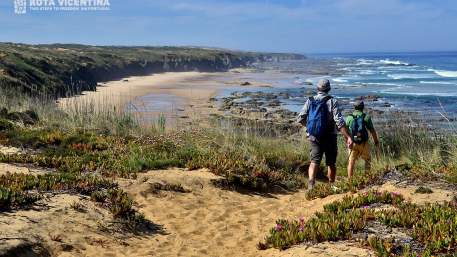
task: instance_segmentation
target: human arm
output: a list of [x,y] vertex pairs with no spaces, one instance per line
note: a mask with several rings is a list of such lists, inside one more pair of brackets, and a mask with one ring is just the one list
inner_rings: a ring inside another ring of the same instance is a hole
[[343,115],[342,116],[341,110],[336,99],[332,99],[332,116],[339,131],[342,133],[346,140],[347,146],[352,149],[353,142],[352,138],[350,134]]
[[366,121],[365,119],[367,125],[367,129],[368,129],[373,139],[374,144],[377,146],[379,145],[379,139],[376,131],[374,127],[373,122],[370,116],[368,115],[365,116]]
[[297,123],[301,124],[302,126],[306,126],[307,119],[308,115],[309,107],[309,98],[305,103],[302,109],[297,118]]
[[351,135],[350,137],[349,131],[346,125],[344,125],[344,126],[340,128],[340,131],[343,135],[345,137],[348,148],[350,148],[351,149],[353,145],[353,141]]
[[[345,127],[347,132],[348,132],[346,124],[346,122],[343,115],[342,116],[341,108],[340,108],[337,100],[333,98],[329,101],[331,101],[331,114],[336,126],[339,131],[341,131],[342,128]],[[347,133],[348,135],[350,134],[348,133]]]

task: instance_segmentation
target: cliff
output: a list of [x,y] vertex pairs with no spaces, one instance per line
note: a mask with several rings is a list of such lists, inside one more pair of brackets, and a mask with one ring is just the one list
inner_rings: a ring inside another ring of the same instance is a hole
[[53,97],[74,95],[86,90],[95,90],[97,83],[129,76],[143,75],[166,72],[195,71],[210,72],[225,71],[232,68],[245,67],[255,62],[274,61],[297,59],[305,59],[303,55],[294,54],[245,52],[207,48],[181,47],[128,47],[106,46],[66,45],[62,44],[44,45],[32,45],[8,43],[0,43],[0,87],[17,89],[35,95],[45,95]]

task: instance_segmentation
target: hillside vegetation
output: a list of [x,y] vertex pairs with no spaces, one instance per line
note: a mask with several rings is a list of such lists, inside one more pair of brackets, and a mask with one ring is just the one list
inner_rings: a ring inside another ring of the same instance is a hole
[[119,79],[126,76],[141,75],[171,71],[199,71],[206,72],[225,71],[229,69],[247,66],[253,62],[289,59],[302,59],[306,57],[296,54],[285,54],[245,52],[206,48],[182,47],[132,47],[110,46],[92,46],[68,44],[38,45],[32,45],[9,43],[0,43],[0,87],[19,89],[24,92],[34,95],[44,94],[48,96],[57,97],[74,95],[86,90],[95,90],[97,82]]

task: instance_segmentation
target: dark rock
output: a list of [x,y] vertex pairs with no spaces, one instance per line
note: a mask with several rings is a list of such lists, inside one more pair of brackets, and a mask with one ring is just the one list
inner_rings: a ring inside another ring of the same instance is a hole
[[246,81],[246,82],[241,83],[240,85],[243,86],[248,86],[253,85],[251,83]]
[[380,97],[376,95],[368,95],[366,96],[360,96],[355,98],[355,100],[359,100],[372,101],[378,101]]
[[278,94],[280,95],[280,96],[287,99],[290,98],[290,94],[287,92],[282,92]]
[[274,100],[269,102],[268,101],[267,106],[272,107],[276,107],[280,106],[280,101],[278,100]]

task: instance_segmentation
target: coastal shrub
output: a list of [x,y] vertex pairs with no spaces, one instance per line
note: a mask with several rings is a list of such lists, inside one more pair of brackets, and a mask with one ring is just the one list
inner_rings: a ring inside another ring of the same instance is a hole
[[110,191],[109,189],[106,195],[108,203],[109,209],[115,218],[118,218],[131,216],[134,212],[132,208],[133,204],[133,200],[129,197],[127,193],[119,189],[111,189]]
[[161,191],[170,191],[182,193],[188,193],[191,191],[186,189],[181,185],[180,184],[162,183],[153,183],[154,184],[151,184],[149,190],[148,188],[148,192],[155,194],[159,193]]
[[[252,134],[224,130],[219,128],[211,129],[191,129],[184,131],[169,132],[139,136],[107,134],[82,129],[68,130],[52,127],[16,128],[2,133],[2,142],[8,145],[34,149],[34,154],[0,155],[0,161],[12,163],[26,163],[49,168],[53,168],[60,172],[71,173],[79,173],[83,172],[98,173],[107,176],[135,177],[138,172],[154,169],[163,169],[171,167],[186,167],[190,169],[205,168],[226,178],[221,184],[239,186],[254,190],[264,191],[279,187],[287,189],[295,189],[304,187],[309,163],[309,145],[306,139],[296,136],[274,138]],[[412,158],[403,157],[407,153],[406,149],[389,150],[389,144],[402,144],[403,140],[409,145],[418,144],[421,132],[416,135],[413,130],[385,136],[380,150],[379,158],[373,158],[373,172],[363,173],[356,171],[353,179],[346,181],[338,178],[335,187],[328,185],[318,185],[307,194],[308,200],[333,194],[359,190],[371,184],[379,182],[386,171],[393,168],[395,162],[393,158],[405,158],[411,162]],[[435,150],[444,138],[428,139],[431,146],[411,155],[422,159],[422,163],[435,163],[424,168],[416,163],[408,172],[409,175],[418,174],[431,177],[436,172],[450,179],[457,178],[457,158],[449,158],[445,167],[442,161],[432,161],[457,153],[449,141],[446,150]],[[337,165],[340,171],[346,169],[348,152],[344,150],[344,142],[340,136],[338,143],[340,150]],[[413,137],[413,139],[396,139],[399,135]],[[435,149],[430,155],[426,155],[430,149]],[[337,173],[344,176],[345,172]]]
[[259,190],[264,191],[278,186],[287,189],[301,188],[305,184],[304,171],[309,166],[308,155],[303,149],[305,146],[299,142],[292,140],[258,137],[250,135],[233,134],[228,132],[220,132],[216,131],[206,140],[196,142],[198,150],[194,152],[194,158],[187,163],[187,167],[192,168],[208,168],[214,173],[225,177],[225,181],[221,181],[218,184],[230,186],[242,187],[254,190]]
[[132,207],[134,203],[127,193],[120,189],[115,188],[108,190],[104,196],[106,196],[103,204],[108,208],[116,221],[121,225],[122,225],[121,229],[136,233],[139,230],[150,225],[142,213],[139,212]]
[[418,187],[415,191],[415,193],[422,194],[429,194],[433,193],[433,190],[427,187],[419,186],[421,187]]
[[74,201],[70,204],[70,208],[71,208],[76,211],[79,212],[85,212],[86,210],[85,205],[78,201]]
[[313,189],[306,191],[306,197],[309,201],[318,198],[323,198],[330,195],[343,193],[350,192],[356,192],[371,185],[374,185],[380,183],[385,174],[389,171],[385,169],[383,170],[375,171],[371,171],[364,174],[356,174],[353,178],[345,180],[340,180],[332,185],[327,183],[323,184],[317,184]]
[[0,132],[2,131],[6,131],[10,130],[14,127],[13,123],[5,119],[1,118],[0,119]]
[[[42,198],[40,193],[49,192],[65,192],[76,193],[90,196],[93,201],[108,209],[112,214],[114,219],[118,220],[127,228],[132,231],[147,221],[142,214],[137,212],[133,207],[133,200],[129,197],[127,193],[118,188],[112,181],[95,176],[89,175],[80,175],[72,173],[52,173],[50,174],[40,175],[36,176],[23,174],[5,174],[0,176],[0,210],[5,210],[13,208],[18,208],[31,205]],[[69,206],[78,211],[83,211],[86,209],[78,202],[74,202]],[[38,193],[30,193],[30,191],[37,191]]]
[[192,159],[195,151],[192,147],[179,145],[175,145],[174,138],[157,140],[155,139],[146,142],[146,140],[136,141],[132,138],[98,135],[89,132],[81,133],[66,133],[56,130],[47,131],[49,130],[26,131],[21,130],[11,133],[7,139],[8,144],[20,147],[26,146],[38,149],[40,151],[33,155],[24,155],[20,154],[12,155],[4,155],[0,154],[0,160],[4,162],[15,163],[31,163],[43,167],[54,168],[62,172],[98,172],[108,175],[119,175],[124,177],[128,177],[133,173],[139,172],[150,169],[159,169],[176,166],[179,167],[184,167],[187,161]]
[[305,183],[301,172],[308,166],[307,155],[302,149],[303,145],[297,142],[290,141],[285,145],[281,146],[281,140],[259,138],[251,139],[246,136],[235,135],[231,136],[222,135],[216,132],[193,131],[172,133],[145,137],[123,137],[100,135],[90,132],[66,132],[54,129],[30,130],[25,129],[15,131],[7,135],[8,144],[20,147],[30,147],[39,150],[36,154],[30,155],[0,155],[0,161],[14,163],[31,163],[38,166],[56,169],[61,172],[79,173],[84,172],[96,172],[109,176],[115,175],[125,177],[135,176],[136,173],[153,169],[162,169],[170,167],[207,168],[219,175],[225,176],[228,182],[237,184],[254,189],[265,189],[271,186],[278,185],[285,187],[301,187]]
[[95,191],[93,192],[92,192],[90,196],[92,201],[99,203],[103,203],[107,197],[107,195],[105,191]]
[[80,175],[72,173],[53,173],[42,175],[38,175],[36,176],[27,174],[9,173],[0,176],[0,186],[7,187],[14,190],[21,191],[25,191],[36,190],[41,192],[54,191],[63,191],[79,193],[85,195],[89,195],[93,192],[103,189],[107,189],[117,187],[112,181],[95,176],[85,175]]
[[[423,246],[417,249],[400,244],[391,238],[380,238],[376,235],[370,236],[366,243],[376,251],[378,256],[451,256],[457,250],[457,209],[451,203],[437,204],[429,204],[421,206],[405,201],[401,195],[396,193],[371,191],[355,196],[348,196],[339,201],[324,206],[324,211],[315,213],[313,217],[306,221],[302,218],[298,220],[278,220],[263,243],[259,243],[259,249],[265,249],[271,247],[286,249],[294,245],[305,242],[316,243],[327,241],[344,240],[352,239],[353,235],[364,230],[373,221],[378,221],[388,227],[397,227],[407,229],[415,242]],[[377,209],[373,207],[381,204],[394,206],[385,210],[385,208]]]
[[0,186],[0,211],[8,210],[9,209],[19,207],[27,206],[32,204],[36,202],[41,199],[41,196],[37,194],[32,194],[8,187]]

